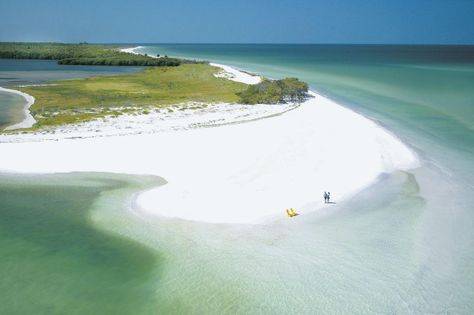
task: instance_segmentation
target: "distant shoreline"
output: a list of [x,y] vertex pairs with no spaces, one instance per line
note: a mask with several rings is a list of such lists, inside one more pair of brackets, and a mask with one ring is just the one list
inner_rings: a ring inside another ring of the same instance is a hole
[[134,51],[137,49],[143,48],[143,46],[136,46],[138,47],[126,48],[120,49],[121,52],[129,53],[138,55],[140,54]]

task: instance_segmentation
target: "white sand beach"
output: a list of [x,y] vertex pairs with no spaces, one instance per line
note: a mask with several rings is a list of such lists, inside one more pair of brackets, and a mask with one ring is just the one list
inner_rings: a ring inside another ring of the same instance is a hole
[[117,116],[108,116],[90,121],[80,123],[49,127],[45,127],[35,132],[23,133],[19,132],[13,135],[0,135],[0,142],[24,142],[82,138],[117,136],[140,134],[148,134],[208,127],[247,122],[282,114],[299,106],[298,104],[277,104],[273,105],[263,104],[250,105],[221,103],[205,104],[197,102],[188,102],[164,108],[147,108],[147,114],[138,113],[128,113]]
[[121,52],[129,53],[134,54],[140,54],[134,50],[136,50],[144,47],[142,46],[137,46],[135,47],[120,49]]
[[[216,77],[220,77],[229,79],[238,82],[249,84],[256,84],[260,82],[262,77],[242,71],[241,71],[230,66],[225,65],[216,63],[209,63],[210,65],[223,69],[219,73],[215,74]],[[125,48],[119,50],[122,52],[134,54],[141,54],[135,51],[144,47],[142,46],[135,46],[137,47]],[[151,55],[149,56],[153,58],[159,58],[155,56]]]
[[256,84],[260,82],[261,81],[261,77],[260,76],[251,74],[246,72],[240,71],[239,70],[229,66],[215,63],[210,63],[210,65],[223,69],[221,70],[224,70],[214,75],[217,77],[221,77],[229,79],[238,82],[240,82],[248,84]]
[[35,101],[34,97],[26,93],[19,91],[0,87],[0,91],[2,91],[16,94],[20,95],[24,97],[26,101],[23,111],[24,113],[24,117],[22,121],[18,123],[9,126],[4,129],[6,130],[12,130],[24,128],[28,128],[32,126],[33,126],[36,121],[32,115],[31,114],[29,109],[34,102]]
[[[192,220],[219,223],[261,223],[285,218],[285,208],[294,207],[301,215],[296,220],[303,218],[305,213],[313,211],[325,206],[322,197],[323,191],[330,191],[334,202],[340,202],[373,182],[381,173],[414,168],[419,163],[415,154],[397,138],[370,120],[318,94],[312,93],[312,97],[300,106],[281,115],[239,124],[228,124],[210,128],[197,128],[145,134],[67,139],[52,141],[5,143],[6,137],[0,139],[0,171],[38,173],[89,171],[134,174],[149,174],[163,177],[169,183],[139,194],[136,201],[138,207],[150,214]],[[239,79],[247,77],[242,74],[238,74]]]

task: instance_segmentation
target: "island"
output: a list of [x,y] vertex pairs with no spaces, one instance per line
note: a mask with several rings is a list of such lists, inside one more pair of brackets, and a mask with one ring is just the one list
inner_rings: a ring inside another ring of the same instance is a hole
[[474,1],[308,1],[64,1],[0,0],[0,315],[63,315],[312,314],[474,314]]
[[[134,203],[142,213],[203,222],[256,224],[288,217],[284,209],[295,208],[300,217],[321,207],[315,192],[331,187],[332,196],[340,202],[370,184],[383,172],[391,172],[395,169],[410,169],[418,164],[417,156],[398,139],[372,121],[309,89],[307,84],[295,78],[271,79],[221,64],[202,62],[182,63],[178,65],[145,67],[138,73],[49,82],[44,85],[14,87],[20,91],[35,98],[30,110],[35,123],[31,127],[5,131],[0,136],[0,162],[4,170],[28,172],[105,172],[140,175],[147,174],[163,178],[167,184],[139,193]],[[137,55],[136,48],[122,47],[121,52],[133,58]],[[34,156],[34,164],[27,157]]]
[[23,128],[22,132],[39,130],[45,127],[82,123],[106,117],[117,117],[124,114],[134,115],[144,114],[163,109],[170,111],[181,105],[187,108],[199,109],[209,104],[295,104],[303,102],[309,95],[307,84],[295,78],[287,78],[279,80],[271,80],[267,78],[256,84],[248,84],[227,79],[222,73],[223,69],[209,62],[165,57],[153,57],[131,53],[119,46],[109,45],[41,43],[37,44],[23,43],[0,43],[0,58],[33,59],[53,59],[64,65],[80,64],[89,65],[147,66],[140,73],[109,76],[98,76],[82,79],[55,81],[42,85],[7,87],[33,97],[33,101],[28,103],[28,109],[35,123],[27,128]]

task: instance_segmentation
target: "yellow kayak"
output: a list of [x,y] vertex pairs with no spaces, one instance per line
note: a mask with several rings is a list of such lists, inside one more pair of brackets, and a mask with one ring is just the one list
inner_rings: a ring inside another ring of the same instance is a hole
[[293,208],[289,208],[291,209],[286,209],[287,215],[287,216],[291,218],[292,217],[299,215]]

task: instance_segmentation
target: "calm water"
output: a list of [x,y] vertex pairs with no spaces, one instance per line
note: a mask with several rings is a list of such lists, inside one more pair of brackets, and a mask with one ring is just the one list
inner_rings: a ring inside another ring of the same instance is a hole
[[[46,60],[26,60],[0,59],[0,87],[36,84],[45,84],[52,81],[79,78],[83,78],[98,75],[110,75],[132,73],[140,71],[141,67],[116,67],[92,66],[58,65],[56,61]],[[22,121],[25,102],[24,98],[18,95],[14,95],[11,93],[0,91],[0,131],[8,126]]]
[[191,57],[230,64],[273,77],[296,76],[308,82],[313,88],[334,98],[355,109],[378,119],[385,124],[401,124],[406,129],[415,129],[446,143],[469,150],[474,151],[474,46],[387,46],[369,45],[365,46],[343,45],[159,45],[143,48],[143,52],[173,55],[184,57]]
[[25,105],[26,101],[24,97],[17,94],[0,91],[0,131],[7,127],[13,123],[19,122],[24,119],[23,114],[23,109]]
[[[268,226],[215,225],[146,217],[125,207],[124,200],[132,191],[151,184],[148,179],[111,177],[105,174],[85,175],[61,175],[38,178],[4,176],[0,178],[0,207],[3,225],[1,237],[3,257],[13,257],[2,269],[9,282],[2,282],[2,292],[19,283],[0,303],[5,310],[27,311],[40,304],[39,313],[63,312],[72,304],[75,311],[102,313],[119,310],[123,313],[200,313],[266,313],[351,313],[366,314],[451,313],[472,314],[474,310],[474,91],[474,47],[397,46],[243,45],[148,45],[141,52],[205,59],[229,64],[272,77],[295,76],[305,80],[315,89],[374,119],[398,135],[419,153],[423,166],[409,173],[399,172],[382,175],[378,182],[349,201],[299,220]],[[31,270],[26,281],[23,270]]]
[[4,59],[0,59],[0,86],[9,86],[35,84],[44,84],[50,81],[89,77],[95,75],[111,75],[123,73],[132,73],[140,70],[140,67],[99,66],[75,65],[58,65],[56,61],[48,60],[26,60]]
[[0,177],[0,267],[1,284],[0,314],[127,314],[144,311],[151,302],[155,300],[153,291],[162,258],[156,252],[128,239],[108,233],[92,224],[90,217],[94,204],[104,199],[119,217],[123,206],[117,197],[113,203],[109,197],[118,191],[131,191],[147,187],[152,181],[147,179],[133,181],[125,180],[123,176],[103,174],[72,174],[66,175],[31,176],[5,175]]

